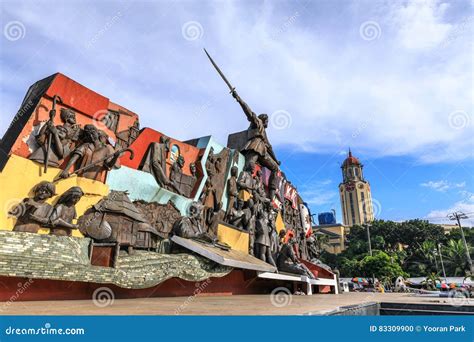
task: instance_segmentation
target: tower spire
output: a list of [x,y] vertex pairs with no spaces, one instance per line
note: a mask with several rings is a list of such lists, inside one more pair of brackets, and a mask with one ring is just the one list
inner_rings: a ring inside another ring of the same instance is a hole
[[351,157],[352,157],[352,154],[350,146],[349,149],[348,156]]

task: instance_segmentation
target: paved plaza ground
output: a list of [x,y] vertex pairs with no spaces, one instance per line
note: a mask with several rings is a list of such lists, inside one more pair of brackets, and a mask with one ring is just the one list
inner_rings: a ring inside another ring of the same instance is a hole
[[[375,293],[345,293],[340,295],[324,294],[318,294],[311,296],[294,295],[287,297],[273,298],[269,295],[204,296],[186,297],[151,298],[129,299],[116,299],[104,307],[99,307],[105,303],[96,303],[92,300],[37,301],[25,302],[16,301],[5,303],[0,303],[0,313],[7,315],[173,315],[177,314],[184,315],[286,315],[321,314],[337,309],[338,307],[373,302],[420,303],[431,304],[444,304],[449,303],[447,298],[416,297],[410,294],[389,293],[385,294]],[[468,305],[474,305],[474,301],[472,299]]]

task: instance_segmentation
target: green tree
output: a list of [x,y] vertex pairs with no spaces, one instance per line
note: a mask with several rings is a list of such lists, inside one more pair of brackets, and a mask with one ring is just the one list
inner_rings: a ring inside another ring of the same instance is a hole
[[442,250],[443,255],[445,256],[446,264],[446,272],[455,276],[461,276],[465,274],[465,271],[469,269],[468,261],[464,244],[461,239],[457,240],[450,239],[447,244]]
[[370,277],[373,275],[380,279],[385,278],[385,279],[389,278],[393,280],[399,276],[407,277],[408,275],[401,267],[397,261],[392,259],[388,254],[382,251],[375,251],[373,256],[368,255],[363,258],[361,262],[361,267],[363,276]]
[[314,244],[319,254],[321,254],[324,249],[324,247],[329,245],[329,236],[325,234],[314,234]]

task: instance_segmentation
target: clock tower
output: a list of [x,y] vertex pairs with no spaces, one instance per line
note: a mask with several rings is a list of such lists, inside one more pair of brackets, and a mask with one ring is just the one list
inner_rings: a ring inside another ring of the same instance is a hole
[[374,217],[370,185],[364,178],[363,171],[363,166],[357,158],[353,156],[350,149],[347,157],[341,166],[343,179],[339,186],[339,191],[344,225],[348,226],[361,225],[373,221]]

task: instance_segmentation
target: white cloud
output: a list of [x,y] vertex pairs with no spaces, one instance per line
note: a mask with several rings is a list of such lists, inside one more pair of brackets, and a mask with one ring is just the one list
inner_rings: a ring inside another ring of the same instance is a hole
[[402,5],[394,10],[394,21],[399,25],[398,38],[402,46],[408,49],[422,49],[433,48],[445,40],[453,26],[453,25],[443,22],[444,15],[449,6],[449,3],[442,3],[436,0],[413,0],[404,5]]
[[463,226],[474,227],[474,194],[469,193],[464,199],[455,203],[450,207],[446,209],[433,210],[426,215],[426,219],[434,223],[451,223],[455,225],[456,221],[450,221],[446,216],[455,212],[461,212],[467,214],[468,218],[461,221]]
[[339,209],[339,201],[338,192],[334,190],[334,186],[332,186],[333,181],[330,179],[325,179],[323,180],[317,180],[303,185],[299,190],[302,197],[309,204],[313,206],[319,206],[318,211],[327,211],[333,208]]
[[430,181],[423,183],[420,184],[421,186],[433,189],[433,190],[441,192],[445,192],[448,190],[459,188],[464,188],[466,184],[466,182],[456,183],[451,183],[445,180],[440,180],[438,181]]
[[[1,19],[23,21],[27,31],[25,38],[16,42],[2,42],[2,53],[1,96],[2,108],[0,130],[5,130],[29,84],[57,70],[139,114],[142,126],[153,127],[181,140],[211,134],[224,144],[227,140],[227,134],[244,129],[249,123],[201,51],[206,46],[226,75],[255,112],[271,113],[282,109],[291,114],[292,125],[285,130],[268,129],[273,145],[293,145],[301,151],[335,153],[350,146],[373,157],[407,155],[428,163],[473,159],[472,119],[463,130],[450,127],[449,114],[460,109],[472,117],[472,64],[469,29],[458,30],[460,25],[466,26],[463,12],[451,14],[448,23],[446,3],[436,1],[410,2],[406,5],[396,2],[387,7],[385,1],[355,2],[337,8],[317,2],[301,5],[290,2],[271,3],[203,2],[198,6],[190,3],[136,2],[117,19],[112,20],[122,5],[99,1],[95,7],[75,2],[59,6],[37,6],[28,1],[2,4]],[[375,20],[382,29],[382,34],[377,40],[367,41],[359,36],[360,23]],[[182,36],[182,25],[190,21],[199,21],[204,31],[200,39],[189,41]],[[457,36],[446,47],[441,42],[454,30]],[[95,43],[85,48],[92,39]]]

